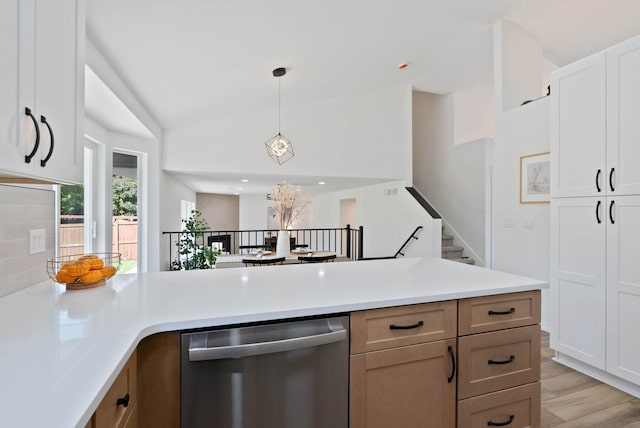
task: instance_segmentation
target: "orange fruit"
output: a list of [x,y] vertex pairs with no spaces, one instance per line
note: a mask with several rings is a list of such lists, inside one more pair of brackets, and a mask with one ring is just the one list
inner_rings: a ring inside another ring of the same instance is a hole
[[56,281],[60,283],[71,283],[75,282],[78,278],[77,276],[70,274],[67,270],[63,269],[61,269],[56,275]]
[[107,279],[115,275],[116,271],[116,268],[112,266],[105,266],[101,271],[104,278]]
[[83,261],[74,262],[66,263],[61,267],[61,270],[66,270],[70,274],[79,277],[87,273],[90,269],[90,263]]
[[78,258],[78,260],[86,260],[97,259],[98,257],[97,255],[91,254],[87,254],[89,255],[84,255]]
[[93,259],[89,259],[85,260],[90,264],[90,270],[99,270],[103,268],[104,266],[104,261],[98,258],[91,258]]
[[80,276],[79,281],[82,283],[94,283],[100,281],[103,277],[102,272],[99,270],[91,270],[84,274],[85,275]]

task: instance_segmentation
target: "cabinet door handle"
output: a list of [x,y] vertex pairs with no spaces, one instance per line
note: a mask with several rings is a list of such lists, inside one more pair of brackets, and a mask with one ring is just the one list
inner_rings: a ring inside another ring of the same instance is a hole
[[515,418],[515,416],[514,415],[510,415],[509,418],[509,420],[504,422],[495,422],[491,421],[491,420],[487,422],[487,426],[506,426],[512,423]]
[[47,155],[45,159],[41,160],[40,166],[45,167],[47,162],[48,162],[51,157],[52,154],[54,149],[54,135],[52,129],[47,120],[46,117],[45,117],[41,115],[41,122],[46,125],[50,135],[50,147]]
[[599,210],[601,205],[601,201],[599,199],[597,202],[596,211],[596,215],[597,223],[600,224],[601,224],[601,220],[599,216]]
[[490,310],[488,311],[488,315],[507,315],[515,313],[516,309],[513,307],[506,311],[498,311]]
[[499,365],[508,364],[514,361],[516,356],[512,355],[506,360],[491,360],[493,359],[488,360],[488,364],[493,365]]
[[609,211],[609,215],[611,223],[611,224],[615,224],[615,222],[613,218],[613,214],[614,200],[612,200],[610,204]]
[[418,328],[424,325],[424,321],[420,320],[416,324],[408,325],[397,325],[393,324],[389,325],[389,329],[392,330],[404,330]]
[[451,383],[456,373],[456,366],[455,357],[452,346],[448,346],[448,352],[450,356],[452,365],[452,369],[451,373],[447,379],[449,384],[450,383]]
[[601,169],[598,169],[597,172],[595,180],[597,191],[597,192],[601,192],[601,189],[599,183],[599,178],[601,173]]
[[30,108],[26,107],[25,110],[25,114],[30,117],[33,123],[36,133],[36,138],[34,146],[30,154],[25,156],[25,163],[30,163],[32,158],[34,157],[39,147],[40,137],[40,133],[38,124],[36,118],[34,117]]
[[130,399],[130,395],[127,393],[124,397],[120,398],[118,398],[116,402],[116,406],[120,406],[121,405],[126,408],[127,407],[128,407]]
[[613,183],[613,176],[615,169],[616,168],[611,168],[611,169],[609,177],[609,183],[610,189],[612,192],[616,190],[615,189]]

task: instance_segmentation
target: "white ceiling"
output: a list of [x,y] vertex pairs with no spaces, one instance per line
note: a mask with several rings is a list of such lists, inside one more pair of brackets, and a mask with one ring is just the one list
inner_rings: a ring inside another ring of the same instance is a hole
[[[277,99],[277,89],[270,71],[282,65],[289,71],[282,81],[282,105],[294,105],[405,83],[424,92],[447,93],[492,80],[492,24],[501,17],[511,20],[538,38],[548,59],[561,66],[640,33],[640,0],[328,0],[312,2],[303,0],[88,0],[87,31],[89,37],[163,129],[173,128],[205,115],[220,116],[272,107]],[[211,181],[211,177],[182,177],[193,182]],[[397,65],[406,62],[410,66],[401,72]]]

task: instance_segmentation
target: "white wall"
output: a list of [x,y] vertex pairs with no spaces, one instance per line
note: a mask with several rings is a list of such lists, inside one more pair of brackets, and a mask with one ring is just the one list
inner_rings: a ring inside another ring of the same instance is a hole
[[495,133],[494,126],[494,92],[492,83],[485,83],[463,91],[458,91],[453,94],[454,100],[454,144],[457,145],[481,139],[493,138]]
[[546,94],[546,90],[543,90],[543,61],[542,46],[538,40],[511,22],[502,20],[494,24],[494,68],[495,106],[498,111],[505,111],[520,106],[524,101],[536,99]]
[[440,95],[413,91],[413,143],[414,185],[443,218],[446,225],[446,233],[455,235],[454,244],[465,247],[465,255],[473,257],[478,265],[485,265],[485,168],[486,146],[492,141],[482,139],[454,146],[453,131],[453,95]]
[[255,174],[287,174],[321,176],[358,177],[411,180],[411,89],[404,85],[382,89],[357,96],[331,99],[311,104],[283,107],[281,133],[292,141],[295,153],[295,159],[278,167],[267,155],[264,142],[277,133],[277,110],[251,112],[240,116],[202,119],[187,126],[164,131],[162,169],[173,171],[210,172],[225,172],[250,171]]
[[[493,213],[493,267],[498,270],[549,281],[549,238],[549,204],[519,204],[520,157],[527,155],[548,151],[550,147],[549,108],[549,98],[545,98],[505,111],[496,103],[496,124]],[[534,40],[525,32],[511,24],[496,31],[495,49],[496,99],[502,94],[512,102],[526,96],[530,99],[541,96],[530,91],[541,91],[543,78],[541,70],[550,68],[543,65],[540,43]],[[549,290],[542,290],[542,327],[548,326]],[[540,75],[521,73],[516,63],[522,60],[531,69],[537,69]],[[533,229],[523,227],[526,221],[533,222]],[[537,65],[527,63],[534,60],[539,61]],[[502,48],[503,42],[508,47]],[[499,84],[504,81],[504,87]]]
[[155,231],[160,235],[159,254],[159,270],[168,270],[170,262],[169,255],[171,250],[174,257],[176,249],[175,244],[171,243],[168,235],[162,235],[162,232],[177,232],[182,230],[181,217],[181,200],[185,200],[195,202],[196,198],[196,192],[189,188],[169,174],[161,171],[159,180],[162,191],[159,207],[160,214],[159,219],[159,230]]
[[363,253],[364,257],[378,257],[393,256],[417,226],[424,226],[419,235],[419,240],[413,240],[406,249],[405,256],[440,257],[440,221],[434,221],[406,190],[403,181],[395,181],[386,183],[315,196],[311,217],[314,227],[344,227],[340,222],[340,209],[341,199],[355,199],[356,222],[351,228],[364,227],[364,238]]

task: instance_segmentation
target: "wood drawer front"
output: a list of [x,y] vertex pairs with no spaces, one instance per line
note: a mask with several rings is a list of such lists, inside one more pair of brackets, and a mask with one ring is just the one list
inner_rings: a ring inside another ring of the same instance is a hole
[[540,324],[541,311],[540,290],[525,292],[464,299],[459,300],[459,310],[458,331],[460,336],[536,324]]
[[440,341],[354,355],[350,356],[350,428],[361,428],[418,427],[425,428],[451,428],[455,427],[456,401],[456,384],[455,377],[450,378],[453,372],[451,354],[455,355],[456,339],[444,340]]
[[[137,354],[135,350],[134,352],[114,382],[97,409],[93,417],[95,428],[120,428],[125,426],[130,427],[136,426],[129,422],[131,413],[135,410],[137,402]],[[127,407],[121,405],[117,405],[117,400],[126,396],[129,393],[129,401]]]
[[462,337],[459,339],[459,358],[460,366],[458,376],[458,398],[463,399],[528,383],[538,381],[540,376],[540,329],[538,325]]
[[458,428],[485,428],[492,426],[500,426],[505,423],[511,421],[508,425],[502,425],[511,428],[539,428],[541,423],[541,403],[540,399],[541,393],[541,387],[539,382],[530,384],[459,401],[458,406]]
[[[354,354],[446,339],[456,337],[457,301],[448,301],[423,304],[353,312],[351,316],[351,353]],[[414,328],[394,329],[390,326],[403,327],[417,326]]]

